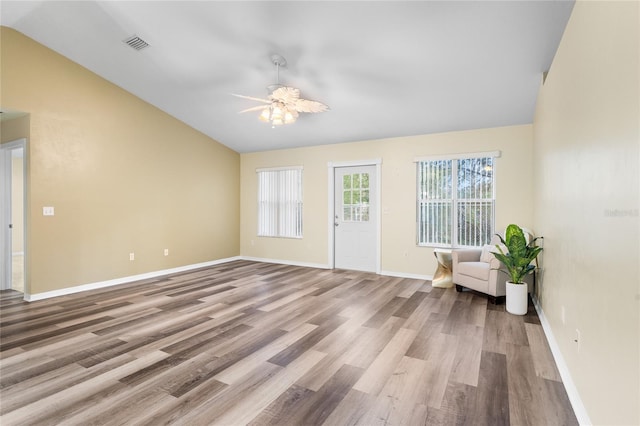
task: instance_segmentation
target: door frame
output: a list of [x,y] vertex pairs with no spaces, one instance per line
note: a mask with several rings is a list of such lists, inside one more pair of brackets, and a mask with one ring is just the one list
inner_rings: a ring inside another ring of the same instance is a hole
[[335,169],[347,167],[372,166],[376,166],[376,189],[375,193],[377,202],[375,207],[376,215],[376,225],[375,223],[376,238],[375,273],[381,274],[381,210],[381,170],[382,158],[375,159],[335,162],[328,162],[328,222],[327,222],[329,242],[328,243],[328,261],[330,270],[335,268],[335,228],[334,224],[335,206]]
[[27,184],[26,180],[27,178],[26,162],[27,153],[26,138],[21,138],[0,145],[0,176],[2,179],[2,185],[0,185],[0,198],[2,201],[3,208],[0,208],[0,262],[3,266],[4,274],[0,274],[0,289],[12,289],[12,241],[11,237],[12,233],[9,227],[11,215],[12,203],[12,150],[23,148],[23,184],[22,188],[23,196],[23,231],[24,269],[23,273],[24,281],[24,294],[27,294],[26,266],[27,250],[27,242],[26,238],[27,234],[27,196],[26,192]]

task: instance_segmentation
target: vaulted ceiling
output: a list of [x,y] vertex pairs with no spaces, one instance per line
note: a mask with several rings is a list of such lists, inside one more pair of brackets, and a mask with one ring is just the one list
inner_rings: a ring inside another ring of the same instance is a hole
[[[1,24],[15,29],[80,64],[238,152],[246,152],[531,123],[542,73],[549,69],[573,6],[573,1],[236,1],[1,1]],[[258,112],[237,113],[258,103],[234,97],[233,93],[265,98],[268,85],[276,81],[276,72],[270,58],[275,52],[285,57],[289,65],[280,72],[281,83],[299,88],[303,98],[320,101],[330,106],[330,112],[302,115],[296,123],[275,128],[258,120]],[[137,52],[122,41],[135,33],[150,46]]]

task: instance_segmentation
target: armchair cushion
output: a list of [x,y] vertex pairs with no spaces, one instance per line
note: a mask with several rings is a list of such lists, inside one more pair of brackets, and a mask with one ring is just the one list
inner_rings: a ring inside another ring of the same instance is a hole
[[[495,258],[494,253],[499,253],[497,246],[492,244],[488,244],[483,246],[482,251],[480,258],[480,262],[490,262]],[[502,251],[506,254],[508,251],[504,244],[499,244]]]
[[480,261],[488,263],[491,259],[493,257],[492,250],[492,246],[487,244],[483,246],[482,251],[480,258]]

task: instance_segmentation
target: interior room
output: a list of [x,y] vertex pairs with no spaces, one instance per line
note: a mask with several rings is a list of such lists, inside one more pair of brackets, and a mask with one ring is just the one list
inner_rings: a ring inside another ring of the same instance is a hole
[[[559,424],[640,425],[640,4],[635,1],[525,1],[511,2],[423,1],[409,2],[189,2],[3,1],[0,5],[0,153],[2,241],[0,263],[0,424],[17,424],[403,424]],[[530,231],[540,248],[525,314],[513,315],[495,293],[438,284],[444,254],[485,246],[512,223]],[[484,180],[482,194],[463,195],[469,163]],[[432,196],[436,173],[447,175],[451,196]],[[479,237],[464,234],[472,214]]]

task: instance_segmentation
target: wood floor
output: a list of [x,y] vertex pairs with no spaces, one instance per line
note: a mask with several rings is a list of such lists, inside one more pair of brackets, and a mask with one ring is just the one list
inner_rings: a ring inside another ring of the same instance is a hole
[[353,272],[238,261],[200,270],[32,303],[22,302],[22,294],[11,290],[0,292],[1,316],[0,424],[5,425],[160,425],[164,424],[219,425],[572,425],[577,423],[535,311],[523,317],[506,314],[503,305],[493,306],[480,294],[431,287],[430,282]]

